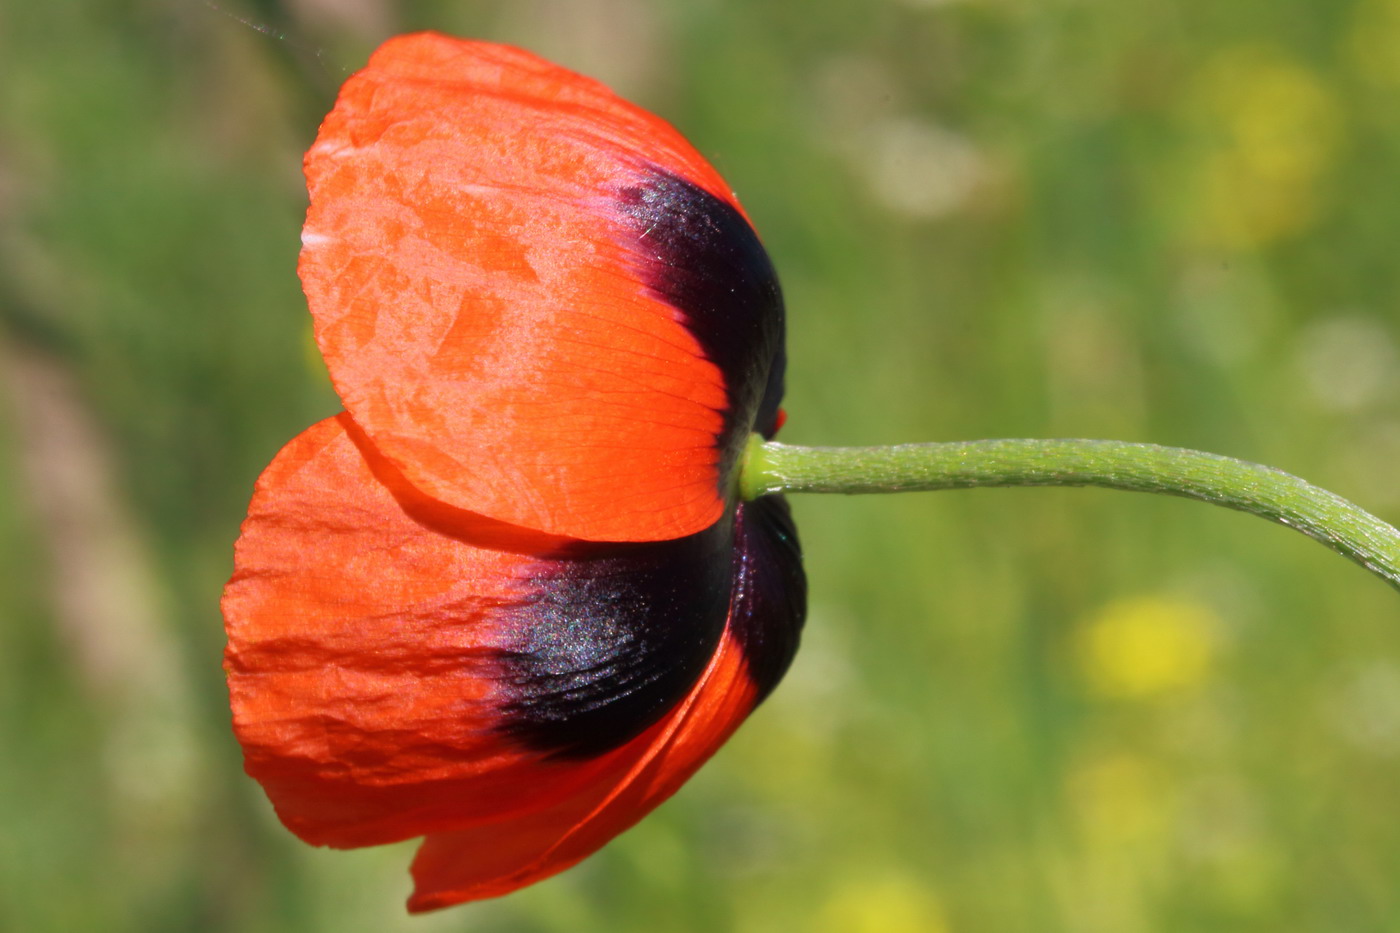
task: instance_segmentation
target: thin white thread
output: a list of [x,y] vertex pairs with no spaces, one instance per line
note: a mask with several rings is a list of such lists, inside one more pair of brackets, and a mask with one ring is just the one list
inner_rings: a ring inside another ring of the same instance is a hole
[[[274,40],[284,42],[294,48],[312,55],[327,74],[334,76],[334,72],[327,62],[324,47],[310,45],[295,38],[286,31],[279,30],[268,24],[247,18],[220,5],[212,0],[198,0],[208,9],[235,21],[242,25]],[[343,67],[339,69],[342,77],[350,70]]]

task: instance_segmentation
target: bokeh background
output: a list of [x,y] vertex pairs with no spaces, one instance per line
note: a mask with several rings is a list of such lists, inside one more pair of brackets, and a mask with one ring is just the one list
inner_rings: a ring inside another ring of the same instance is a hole
[[307,848],[281,829],[242,766],[227,726],[217,601],[252,480],[286,438],[337,408],[313,349],[294,271],[304,194],[298,163],[339,83],[388,34],[425,27],[522,44],[599,78],[676,123],[724,171],[759,226],[783,278],[790,309],[789,441],[834,444],[1013,436],[1101,436],[1200,447],[1281,466],[1400,519],[1400,262],[1400,0],[414,0],[0,0],[0,929],[20,931],[880,931],[1395,931],[1400,920],[1400,596],[1354,566],[1277,526],[1192,503],[1086,490],[1004,490],[796,502],[813,589],[806,645],[786,683],[707,769],[656,814],[575,871],[502,900],[412,919],[402,912],[411,846],[343,853]]

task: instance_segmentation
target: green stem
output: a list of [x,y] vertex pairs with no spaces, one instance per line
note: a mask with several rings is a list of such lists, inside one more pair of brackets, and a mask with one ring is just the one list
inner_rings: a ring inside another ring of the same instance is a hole
[[1070,439],[1011,439],[856,448],[801,447],[763,441],[756,436],[751,440],[739,483],[744,499],[780,492],[880,493],[997,486],[1092,486],[1186,497],[1247,512],[1295,529],[1346,556],[1400,589],[1400,531],[1341,497],[1274,468],[1194,450],[1114,441]]

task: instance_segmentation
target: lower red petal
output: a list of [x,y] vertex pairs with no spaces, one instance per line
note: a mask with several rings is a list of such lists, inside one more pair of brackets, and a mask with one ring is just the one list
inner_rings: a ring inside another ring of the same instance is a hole
[[347,847],[401,840],[478,818],[539,806],[569,794],[603,765],[596,762],[561,764],[505,740],[499,730],[500,686],[492,676],[497,660],[493,623],[502,609],[527,596],[526,581],[541,561],[531,552],[556,546],[555,539],[517,531],[461,512],[452,517],[454,534],[444,533],[444,506],[411,500],[413,492],[356,443],[349,418],[341,416],[317,424],[289,443],[260,478],[236,551],[235,571],[222,600],[229,636],[226,664],[236,734],[244,749],[247,771],[263,785],[286,825],[308,842]]
[[[648,560],[620,563],[616,546],[588,567],[576,546],[444,506],[407,485],[343,415],[316,425],[289,443],[260,478],[236,551],[236,569],[222,602],[229,634],[226,664],[235,726],[249,773],[263,785],[285,825],[311,844],[356,847],[427,836],[413,867],[416,889],[409,908],[420,911],[502,894],[563,870],[591,854],[671,795],[729,736],[758,701],[756,674],[771,686],[796,641],[784,641],[780,666],[766,662],[753,615],[779,616],[758,596],[770,589],[752,574],[773,557],[746,544],[739,552],[729,627],[705,645],[699,677],[666,705],[660,719],[584,755],[539,741],[539,734],[519,731],[520,685],[502,677],[501,656],[515,625],[541,609],[539,585],[557,580],[563,553],[573,554],[582,594],[614,585],[635,600]],[[731,551],[697,539],[695,549],[681,541],[647,545],[648,553],[722,562],[727,577]],[[662,623],[695,623],[681,609],[684,593],[661,590]],[[700,575],[687,592],[721,587],[715,611],[726,612],[723,584]],[[685,577],[660,558],[652,574]],[[738,537],[750,542],[747,517]]]

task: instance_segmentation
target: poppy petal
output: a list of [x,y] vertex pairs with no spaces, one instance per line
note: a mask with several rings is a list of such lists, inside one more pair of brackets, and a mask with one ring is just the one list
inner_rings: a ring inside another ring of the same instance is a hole
[[396,474],[345,414],[314,426],[288,444],[260,478],[236,551],[236,568],[222,603],[230,637],[226,663],[235,724],[249,773],[263,784],[286,825],[308,842],[346,847],[382,843],[545,809],[577,798],[584,788],[615,782],[635,741],[685,699],[717,650],[729,611],[733,559],[727,520],[695,537],[644,545],[589,545],[518,529],[428,500]]
[[323,353],[346,410],[409,481],[432,498],[515,525],[588,540],[649,541],[692,535],[719,521],[730,498],[734,452],[753,426],[764,391],[780,380],[781,300],[766,254],[723,181],[672,127],[587,79],[515,49],[421,33],[389,40],[345,87],[305,161],[311,197],[300,270]]
[[410,911],[420,912],[505,894],[572,867],[635,823],[670,796],[726,741],[756,703],[756,691],[737,643],[727,636],[692,693],[662,722],[614,757],[614,767],[552,806],[521,817],[427,836],[411,866],[416,888],[408,904]]

